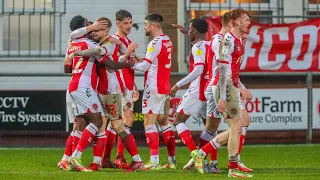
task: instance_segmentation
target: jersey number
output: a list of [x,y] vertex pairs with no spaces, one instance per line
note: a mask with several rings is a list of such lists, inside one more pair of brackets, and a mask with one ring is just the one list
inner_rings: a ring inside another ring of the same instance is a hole
[[82,71],[82,69],[79,69],[79,68],[83,61],[83,59],[81,56],[78,61],[74,67],[72,71],[73,74],[77,73],[81,73]]
[[168,49],[167,47],[168,57],[169,63],[164,66],[169,69],[170,67],[171,69],[171,58],[172,54],[171,47],[169,47]]

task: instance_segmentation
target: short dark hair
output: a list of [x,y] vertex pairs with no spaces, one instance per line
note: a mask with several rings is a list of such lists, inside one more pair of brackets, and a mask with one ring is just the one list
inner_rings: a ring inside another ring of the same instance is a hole
[[122,21],[126,18],[132,19],[132,17],[131,13],[126,10],[122,9],[120,9],[120,10],[116,12],[116,20],[118,21]]
[[107,23],[107,27],[110,28],[112,27],[112,23],[109,18],[103,17],[101,17],[96,20],[98,21],[106,21]]
[[159,14],[153,13],[149,14],[145,17],[145,20],[147,20],[151,22],[153,22],[160,23],[160,25],[163,21],[163,17]]
[[86,18],[85,18],[80,15],[76,15],[78,16],[74,16],[70,22],[69,26],[71,31],[73,31],[80,28],[85,27]]
[[199,31],[199,33],[204,34],[208,31],[208,24],[206,20],[204,19],[206,18],[195,18],[197,19],[192,19],[190,22],[192,26],[193,27]]

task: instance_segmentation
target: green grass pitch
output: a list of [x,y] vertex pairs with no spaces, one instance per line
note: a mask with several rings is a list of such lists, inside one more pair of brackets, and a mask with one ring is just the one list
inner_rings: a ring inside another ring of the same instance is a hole
[[[197,179],[201,180],[210,179],[229,179],[227,176],[227,149],[222,147],[219,151],[219,157],[218,159],[219,165],[223,172],[219,174],[205,174],[201,175],[194,170],[186,171],[182,170],[183,165],[189,160],[189,153],[187,148],[177,147],[177,170],[163,170],[125,173],[118,169],[103,169],[103,171],[86,173],[82,172],[66,172],[57,168],[57,164],[63,154],[63,149],[0,149],[0,179],[21,179],[25,180],[34,179],[34,180],[43,179],[50,180],[48,179],[96,180],[100,179],[107,180],[114,180],[119,179],[124,180],[128,179],[133,180],[167,180],[171,179],[180,180],[192,180]],[[263,180],[268,179],[280,180],[295,179],[299,180],[308,179],[320,179],[320,145],[277,145],[255,146],[248,145],[243,147],[243,152],[241,158],[247,166],[254,169],[253,179]],[[89,164],[92,160],[92,153],[91,148],[84,151],[83,158],[85,164]],[[147,147],[141,147],[139,150],[140,154],[145,161],[148,161],[149,153]],[[163,165],[167,161],[166,149],[162,147],[160,151],[160,158]]]

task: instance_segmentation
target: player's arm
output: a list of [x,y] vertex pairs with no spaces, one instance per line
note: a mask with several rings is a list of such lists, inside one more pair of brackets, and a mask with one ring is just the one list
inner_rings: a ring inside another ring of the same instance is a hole
[[192,72],[182,79],[175,84],[171,89],[169,93],[170,96],[173,97],[174,97],[177,91],[183,86],[191,82],[201,75],[203,72],[204,68],[204,64],[196,64]]
[[134,58],[135,60],[135,61],[139,62],[144,61],[142,60],[144,59],[139,56],[135,54]]
[[108,45],[99,46],[97,43],[90,41],[91,42],[87,42],[88,48],[89,49],[74,52],[69,55],[69,58],[73,58],[75,56],[81,56],[86,57],[93,56],[97,59],[101,59],[103,56],[107,56],[112,55],[113,51],[114,53],[115,44],[111,44],[111,43]]
[[68,49],[65,55],[64,64],[64,73],[72,73],[72,58],[69,58],[68,55]]
[[137,70],[142,72],[146,72],[150,67],[152,63],[153,62],[150,62],[144,59],[144,61],[135,63],[133,67],[132,68],[132,69]]
[[149,69],[154,60],[156,59],[160,52],[161,48],[161,40],[159,39],[153,39],[148,45],[146,54],[144,60],[140,62],[136,62],[132,68],[132,69],[140,71],[145,72]]
[[133,94],[133,96],[132,101],[135,102],[139,99],[139,94],[140,96],[139,91],[137,87],[136,83],[134,83]]
[[194,58],[195,64],[195,66],[192,72],[182,79],[175,84],[176,85],[172,87],[169,94],[170,94],[170,96],[174,97],[177,91],[183,86],[191,82],[201,75],[202,74],[204,70],[205,60],[205,49],[204,49],[197,44],[195,44],[192,48],[192,54]]
[[133,61],[123,62],[116,62],[110,59],[108,55],[107,55],[103,57],[99,60],[99,64],[100,63],[106,66],[110,69],[116,69],[114,70],[125,68],[131,68],[134,64],[134,62]]
[[219,112],[223,112],[225,108],[226,104],[226,95],[227,77],[227,69],[229,65],[229,59],[231,55],[232,49],[232,45],[229,39],[225,38],[224,39],[221,44],[219,58],[219,60],[217,60],[220,71],[219,84],[220,94],[220,98],[217,109],[218,109]]
[[85,50],[77,51],[72,54],[75,56],[101,56],[107,54],[107,52],[106,48],[100,47],[96,47],[98,48],[90,48]]
[[186,35],[188,32],[183,26],[176,24],[172,24],[173,27],[177,29],[182,33]]
[[176,87],[177,85],[179,89],[180,88],[185,85],[191,82],[201,75],[203,72],[204,68],[204,64],[196,64],[192,72],[182,79],[176,83]]
[[239,81],[238,87],[239,85],[239,89],[246,89],[245,85],[240,81],[240,77],[239,79],[238,83]]
[[238,86],[238,87],[241,97],[242,100],[249,101],[252,99],[252,95],[251,93],[240,80],[240,79],[239,77]]
[[127,52],[127,50],[126,46],[122,43],[120,44],[119,45],[119,51],[120,55],[125,55]]
[[131,54],[136,50],[134,49],[138,48],[138,44],[136,43],[132,43],[128,45],[128,50],[126,47],[126,50],[125,54],[120,56],[118,60],[118,62],[124,62],[128,60],[130,60],[131,56]]
[[71,33],[70,38],[72,40],[79,38],[83,36],[92,31],[97,31],[103,29],[105,29],[106,28],[108,24],[104,21],[98,21],[100,22],[95,22],[91,25],[81,28],[75,30]]
[[72,59],[69,59],[68,56],[66,56],[64,62],[64,73],[72,73]]

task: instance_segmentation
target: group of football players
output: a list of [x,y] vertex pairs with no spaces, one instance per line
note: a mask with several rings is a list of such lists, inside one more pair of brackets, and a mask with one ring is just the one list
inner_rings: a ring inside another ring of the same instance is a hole
[[[244,107],[244,102],[250,100],[252,95],[239,80],[240,68],[244,53],[244,44],[250,23],[248,12],[242,9],[235,9],[225,13],[222,17],[222,28],[219,33],[215,34],[210,41],[206,40],[208,25],[204,18],[191,19],[188,32],[181,26],[174,24],[172,25],[188,36],[192,44],[192,49],[190,55],[190,73],[171,87],[170,83],[172,43],[169,37],[162,32],[163,17],[159,14],[152,13],[145,17],[145,35],[153,38],[147,46],[145,57],[141,58],[134,52],[139,45],[128,38],[132,27],[132,16],[127,10],[119,10],[116,14],[116,22],[117,30],[114,35],[108,35],[112,24],[111,20],[105,17],[98,18],[94,23],[79,15],[74,17],[70,23],[71,34],[64,63],[64,71],[72,74],[66,96],[68,115],[73,124],[73,129],[67,140],[64,154],[57,166],[67,171],[73,170],[80,171],[94,171],[103,168],[123,168],[127,172],[139,170],[155,170],[165,168],[176,169],[175,148],[176,150],[175,134],[168,120],[170,104],[170,96],[174,97],[177,91],[184,86],[190,83],[189,88],[183,96],[179,104],[173,124],[183,143],[187,146],[191,153],[189,162],[183,167],[184,171],[194,167],[200,172],[216,173],[220,172],[217,163],[218,147],[228,143],[229,177],[249,178],[253,176],[243,172],[252,172],[252,169],[246,167],[240,160],[240,155],[250,121],[249,116]],[[133,103],[140,97],[134,82],[134,75],[135,71],[145,72],[145,78],[142,105],[146,140],[150,150],[150,160],[145,164],[141,158],[134,138],[130,130],[133,123]],[[191,116],[200,117],[204,119],[205,126],[200,137],[200,144],[198,149],[185,122]],[[161,167],[159,157],[159,135],[156,123],[159,125],[168,154],[168,163]],[[92,142],[93,144],[93,162],[87,167],[83,165],[81,158],[83,150]],[[221,118],[229,123],[229,129],[218,134],[217,131]],[[110,156],[118,135],[116,160],[112,161]],[[124,157],[124,148],[132,157],[131,165],[127,163]],[[206,158],[210,153],[210,163],[207,163]]]

